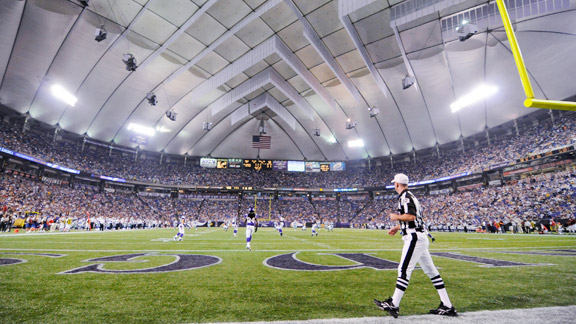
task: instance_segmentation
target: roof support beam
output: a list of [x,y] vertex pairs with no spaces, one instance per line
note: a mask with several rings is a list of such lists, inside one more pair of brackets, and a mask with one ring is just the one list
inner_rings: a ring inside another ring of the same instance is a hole
[[196,11],[183,25],[166,40],[162,46],[157,49],[142,62],[138,67],[143,68],[168,49],[169,46],[175,41],[193,24],[209,9],[219,0],[210,0]]
[[348,15],[353,12],[363,7],[372,3],[377,0],[339,0],[339,16],[341,21],[354,43],[371,75],[384,96],[387,97],[387,87],[384,80],[375,67],[360,37]]
[[[403,43],[400,37],[397,26],[392,26],[396,39],[397,42],[400,49],[405,67],[409,76],[415,77],[415,75],[410,63],[407,57]],[[415,79],[414,84],[415,89],[418,90],[418,84],[417,79]]]
[[292,10],[304,27],[304,35],[310,43],[316,50],[337,77],[342,83],[348,91],[354,98],[359,105],[366,105],[366,103],[359,91],[347,76],[341,67],[336,61],[313,27],[297,7],[292,0],[283,0]]
[[312,107],[290,84],[285,81],[281,75],[272,68],[269,67],[252,78],[246,81],[237,87],[227,93],[207,107],[212,110],[212,114],[213,116],[233,105],[238,100],[247,95],[268,84],[271,84],[279,90],[283,92],[284,95],[294,102],[296,106],[312,120],[314,120],[314,111]]
[[291,128],[294,130],[296,129],[296,120],[290,113],[287,109],[268,93],[264,93],[250,101],[249,103],[244,105],[236,110],[230,114],[231,120],[231,126],[232,126],[244,118],[249,116],[263,109],[263,108],[267,108],[271,110],[287,124]]

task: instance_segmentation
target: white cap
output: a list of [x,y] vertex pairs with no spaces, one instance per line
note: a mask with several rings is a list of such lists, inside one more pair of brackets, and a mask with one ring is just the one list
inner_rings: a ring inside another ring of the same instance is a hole
[[404,184],[408,185],[409,181],[409,179],[407,175],[400,173],[401,174],[396,174],[394,177],[394,181],[393,179],[392,183],[397,183]]

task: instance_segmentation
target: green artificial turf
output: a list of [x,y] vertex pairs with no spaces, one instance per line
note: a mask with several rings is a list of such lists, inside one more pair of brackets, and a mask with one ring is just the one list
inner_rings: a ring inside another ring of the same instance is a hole
[[[254,235],[251,252],[245,249],[244,228],[237,237],[218,228],[187,231],[184,242],[173,242],[174,229],[106,232],[26,235],[13,233],[0,236],[0,259],[24,259],[25,263],[0,266],[0,323],[182,323],[240,321],[258,321],[387,316],[373,305],[372,298],[386,298],[394,292],[397,270],[376,270],[369,268],[320,272],[283,270],[266,267],[263,263],[269,257],[296,251],[298,260],[320,265],[352,265],[356,263],[329,253],[364,253],[398,263],[402,246],[400,236],[390,237],[385,231],[337,229],[333,232],[321,231],[319,237],[311,237],[309,232],[285,228],[283,238],[271,228],[262,228]],[[576,302],[576,256],[554,256],[499,253],[494,251],[541,251],[559,249],[576,249],[576,236],[560,235],[510,235],[435,233],[436,242],[430,245],[431,252],[455,252],[470,256],[549,265],[516,267],[483,267],[479,264],[440,257],[433,258],[442,275],[451,298],[459,312],[486,310],[571,305]],[[133,260],[141,262],[108,262],[103,267],[108,270],[142,269],[161,266],[174,262],[176,257],[162,254],[199,254],[222,258],[219,264],[199,269],[162,273],[115,274],[99,273],[60,274],[65,271],[97,263],[84,260],[133,253],[154,253]],[[439,298],[429,278],[418,268],[413,274],[401,305],[400,315],[424,314],[439,304]],[[66,255],[58,258],[9,253],[53,253]]]

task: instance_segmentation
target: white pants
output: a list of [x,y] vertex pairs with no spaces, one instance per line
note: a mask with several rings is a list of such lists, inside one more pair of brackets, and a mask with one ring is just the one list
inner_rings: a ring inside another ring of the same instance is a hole
[[246,228],[246,239],[247,243],[250,243],[251,241],[252,236],[254,232],[255,227],[252,225],[247,225]]
[[417,263],[418,263],[425,273],[431,278],[436,277],[439,273],[434,264],[429,251],[429,241],[425,233],[421,232],[414,232],[403,236],[402,239],[404,242],[402,253],[402,257],[398,269],[398,277],[409,281],[411,274]]

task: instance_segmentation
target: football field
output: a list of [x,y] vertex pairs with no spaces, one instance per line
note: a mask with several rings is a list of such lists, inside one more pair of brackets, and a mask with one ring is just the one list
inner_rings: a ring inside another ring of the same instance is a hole
[[[329,232],[321,230],[319,236],[313,238],[308,231],[285,229],[282,237],[272,228],[260,228],[252,239],[252,252],[245,249],[244,227],[235,238],[230,230],[200,228],[186,232],[183,242],[173,241],[174,229],[97,232],[10,234],[0,234],[0,323],[186,323],[297,320],[390,316],[375,307],[371,300],[387,298],[394,290],[402,243],[399,235],[390,238],[386,231],[339,229]],[[560,235],[510,235],[433,233],[437,240],[429,246],[434,260],[444,280],[452,301],[460,313],[493,310],[576,305],[576,236]],[[429,279],[420,269],[415,269],[401,304],[400,316],[424,314],[439,305],[439,298]]]

